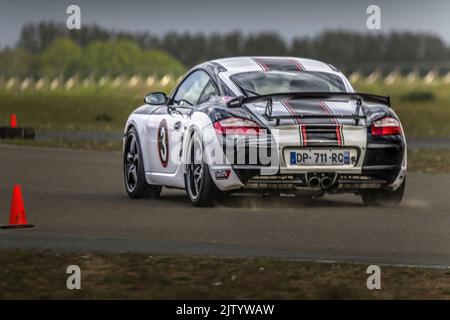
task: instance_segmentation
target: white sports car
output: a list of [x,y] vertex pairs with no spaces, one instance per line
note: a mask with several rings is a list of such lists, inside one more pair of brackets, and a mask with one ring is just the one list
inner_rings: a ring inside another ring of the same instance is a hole
[[324,194],[349,192],[360,195],[365,205],[399,204],[403,196],[406,177],[406,142],[400,121],[391,107],[389,98],[370,94],[356,93],[344,75],[332,65],[313,60],[289,57],[237,57],[210,61],[199,65],[189,71],[168,97],[162,92],[151,93],[145,97],[145,105],[138,108],[130,115],[125,126],[123,149],[123,166],[126,191],[131,198],[148,196],[158,197],[163,187],[185,189],[190,200],[196,207],[214,203],[214,199],[230,193],[245,192],[259,192],[263,194],[304,194],[319,196]]

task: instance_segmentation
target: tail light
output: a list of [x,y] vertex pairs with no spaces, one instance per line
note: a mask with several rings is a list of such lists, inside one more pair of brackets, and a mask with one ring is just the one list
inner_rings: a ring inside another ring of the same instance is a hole
[[394,118],[390,117],[385,117],[372,123],[371,130],[372,135],[376,136],[395,135],[399,135],[403,132],[402,131],[399,121]]
[[265,129],[260,127],[259,125],[254,122],[250,120],[236,117],[230,117],[215,122],[213,125],[215,130],[217,134],[222,135],[260,135],[265,133]]

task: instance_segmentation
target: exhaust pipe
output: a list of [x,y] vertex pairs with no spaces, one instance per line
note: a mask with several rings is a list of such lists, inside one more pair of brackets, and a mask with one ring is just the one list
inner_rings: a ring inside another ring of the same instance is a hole
[[320,184],[320,180],[319,177],[314,176],[312,177],[308,180],[308,186],[313,189],[315,189],[319,188],[321,183]]
[[320,182],[320,185],[322,189],[327,189],[332,186],[333,182],[333,178],[332,180],[331,177],[326,176],[322,178]]

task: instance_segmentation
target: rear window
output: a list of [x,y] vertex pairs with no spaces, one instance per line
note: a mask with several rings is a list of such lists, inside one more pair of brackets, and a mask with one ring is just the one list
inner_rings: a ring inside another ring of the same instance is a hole
[[279,93],[310,92],[347,92],[345,85],[340,77],[333,74],[324,72],[272,71],[255,71],[236,74],[230,77],[244,92],[243,93],[247,95],[261,95]]

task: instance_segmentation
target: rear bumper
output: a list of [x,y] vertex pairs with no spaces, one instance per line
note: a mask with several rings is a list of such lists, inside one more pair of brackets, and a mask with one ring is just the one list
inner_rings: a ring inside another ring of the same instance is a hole
[[[320,191],[335,192],[356,192],[361,189],[388,188],[396,189],[402,182],[406,174],[406,143],[403,136],[381,137],[374,137],[358,128],[351,128],[346,131],[346,142],[345,146],[328,145],[312,146],[306,148],[352,148],[357,150],[357,159],[353,166],[306,166],[302,167],[290,165],[286,159],[286,150],[303,147],[293,140],[294,135],[290,132],[286,134],[281,133],[273,142],[270,154],[273,162],[265,165],[257,164],[250,165],[245,162],[250,159],[249,152],[252,148],[259,148],[262,144],[249,141],[234,146],[235,150],[240,148],[244,149],[245,161],[240,164],[234,164],[236,160],[225,163],[217,164],[213,161],[209,162],[210,166],[210,172],[218,188],[223,191],[256,189],[261,190],[296,190],[303,189],[318,190],[308,185],[308,178],[312,175],[327,176],[333,179],[333,186]],[[224,143],[215,139],[215,134],[208,137],[211,145],[219,146],[214,154],[227,159],[222,152]],[[224,170],[229,173],[224,175]]]
[[230,174],[227,179],[222,179],[215,182],[222,191],[232,190],[269,190],[276,191],[309,190],[316,190],[319,188],[312,188],[308,185],[308,181],[311,176],[317,176],[320,178],[327,176],[333,180],[333,186],[326,188],[320,188],[321,191],[325,191],[330,193],[345,192],[357,192],[363,189],[374,189],[387,188],[396,189],[401,183],[406,175],[406,149],[402,145],[401,149],[395,152],[389,148],[381,148],[374,150],[369,148],[362,159],[363,166],[352,168],[340,168],[308,167],[307,170],[300,168],[290,168],[238,165],[232,165],[216,167],[214,166],[210,167],[212,177],[215,177],[218,170],[229,170]]
[[[239,171],[238,174],[242,180],[243,184],[242,190],[277,191],[282,192],[306,190],[309,191],[318,191],[331,193],[348,192],[358,192],[358,190],[377,189],[388,187],[388,180],[376,176],[347,174],[331,173],[320,173],[308,174],[310,173],[287,175],[273,175],[269,176],[259,175],[248,178],[251,173]],[[311,177],[317,177],[319,182],[324,178],[329,177],[330,185],[326,187],[322,187],[320,183],[314,187],[309,184]]]
[[366,150],[364,163],[362,169],[362,174],[376,176],[387,180],[389,188],[396,189],[400,186],[406,176],[407,166],[407,145],[404,135],[381,137],[375,137],[368,133],[368,141]]

